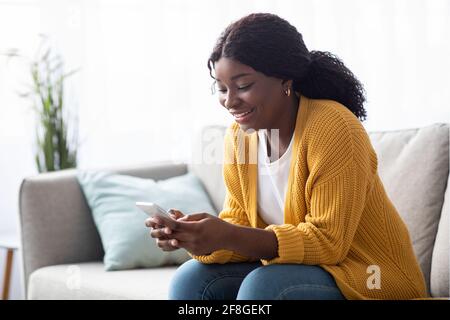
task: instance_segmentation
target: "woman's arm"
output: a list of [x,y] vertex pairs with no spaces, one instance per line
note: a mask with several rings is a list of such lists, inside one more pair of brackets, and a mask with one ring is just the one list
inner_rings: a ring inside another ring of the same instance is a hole
[[225,241],[226,249],[233,251],[256,260],[261,259],[266,259],[268,260],[277,257],[278,248],[277,237],[273,231],[237,225],[233,225],[228,241]]
[[271,231],[260,229],[229,223],[215,216],[205,213],[196,213],[176,220],[167,218],[163,221],[159,221],[160,217],[148,219],[153,223],[160,224],[167,226],[170,231],[167,235],[163,233],[168,229],[152,230],[152,237],[159,238],[165,236],[172,247],[183,247],[190,252],[193,256],[210,255],[217,251],[222,251],[222,254],[226,251],[250,258],[251,260],[270,259],[277,257],[277,239],[275,233]]

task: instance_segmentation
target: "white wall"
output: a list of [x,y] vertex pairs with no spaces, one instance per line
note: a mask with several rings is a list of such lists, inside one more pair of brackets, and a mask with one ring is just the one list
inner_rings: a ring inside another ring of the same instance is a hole
[[[202,0],[102,1],[98,0],[72,1],[29,0],[11,1],[0,0],[0,50],[16,46],[31,55],[37,44],[37,33],[43,32],[52,36],[53,43],[65,57],[68,70],[79,66],[83,69],[69,81],[68,102],[79,107],[80,132],[83,143],[80,148],[79,164],[80,168],[136,164],[166,159],[182,161],[189,159],[191,133],[204,124],[228,124],[233,120],[219,105],[216,97],[210,95],[211,80],[206,67],[206,60],[220,32],[231,22],[250,12],[270,12],[278,14],[292,23],[302,34],[309,49],[330,51],[340,56],[364,84],[367,92],[368,121],[364,123],[368,130],[386,130],[422,126],[436,122],[450,122],[450,58],[450,0],[295,0],[287,1]],[[0,230],[17,230],[17,193],[22,178],[36,173],[33,159],[34,117],[26,101],[20,100],[15,92],[26,79],[26,69],[17,62],[8,63],[0,57]],[[19,298],[21,293],[16,282],[12,298]],[[0,259],[0,273],[4,262]]]

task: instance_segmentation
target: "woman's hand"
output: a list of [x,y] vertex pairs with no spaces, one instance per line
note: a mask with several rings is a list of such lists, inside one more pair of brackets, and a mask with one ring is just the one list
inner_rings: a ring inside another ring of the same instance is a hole
[[[156,245],[164,251],[173,251],[179,248],[170,244],[171,239],[167,236],[172,233],[169,228],[161,224],[156,223],[153,218],[148,218],[145,222],[146,226],[152,229],[150,232],[150,236],[156,239]],[[168,214],[175,220],[182,218],[185,216],[183,213],[177,210],[171,209]],[[157,221],[160,223],[162,222]]]
[[197,213],[189,215],[183,215],[179,210],[178,219],[164,219],[164,222],[160,217],[150,218],[154,224],[167,226],[160,231],[152,233],[152,237],[158,238],[160,242],[167,241],[158,245],[165,251],[169,251],[173,248],[184,248],[194,255],[202,255],[209,254],[216,250],[226,248],[227,238],[231,233],[233,225],[215,216],[205,213]]

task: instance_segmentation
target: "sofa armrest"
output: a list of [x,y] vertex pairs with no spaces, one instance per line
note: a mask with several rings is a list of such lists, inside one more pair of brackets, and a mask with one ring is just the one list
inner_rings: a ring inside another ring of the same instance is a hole
[[[100,238],[95,225],[89,208],[76,177],[76,169],[72,169],[42,174],[24,179],[20,187],[19,200],[20,224],[22,247],[22,258],[25,289],[27,288],[29,275],[36,269],[47,266],[101,260],[104,254]],[[187,173],[187,166],[183,164],[161,163],[155,163],[145,166],[107,169],[118,173],[159,180]]]

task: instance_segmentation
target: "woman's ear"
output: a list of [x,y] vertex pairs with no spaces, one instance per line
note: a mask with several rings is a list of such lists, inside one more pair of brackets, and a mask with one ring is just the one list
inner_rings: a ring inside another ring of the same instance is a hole
[[284,91],[288,89],[289,88],[290,88],[292,92],[293,90],[293,80],[289,80],[285,79],[286,80],[282,80],[281,85],[282,83],[282,90]]
[[286,88],[289,87],[291,87],[292,89],[293,84],[293,80],[292,80],[285,79],[281,81],[283,87],[287,86],[286,87]]

